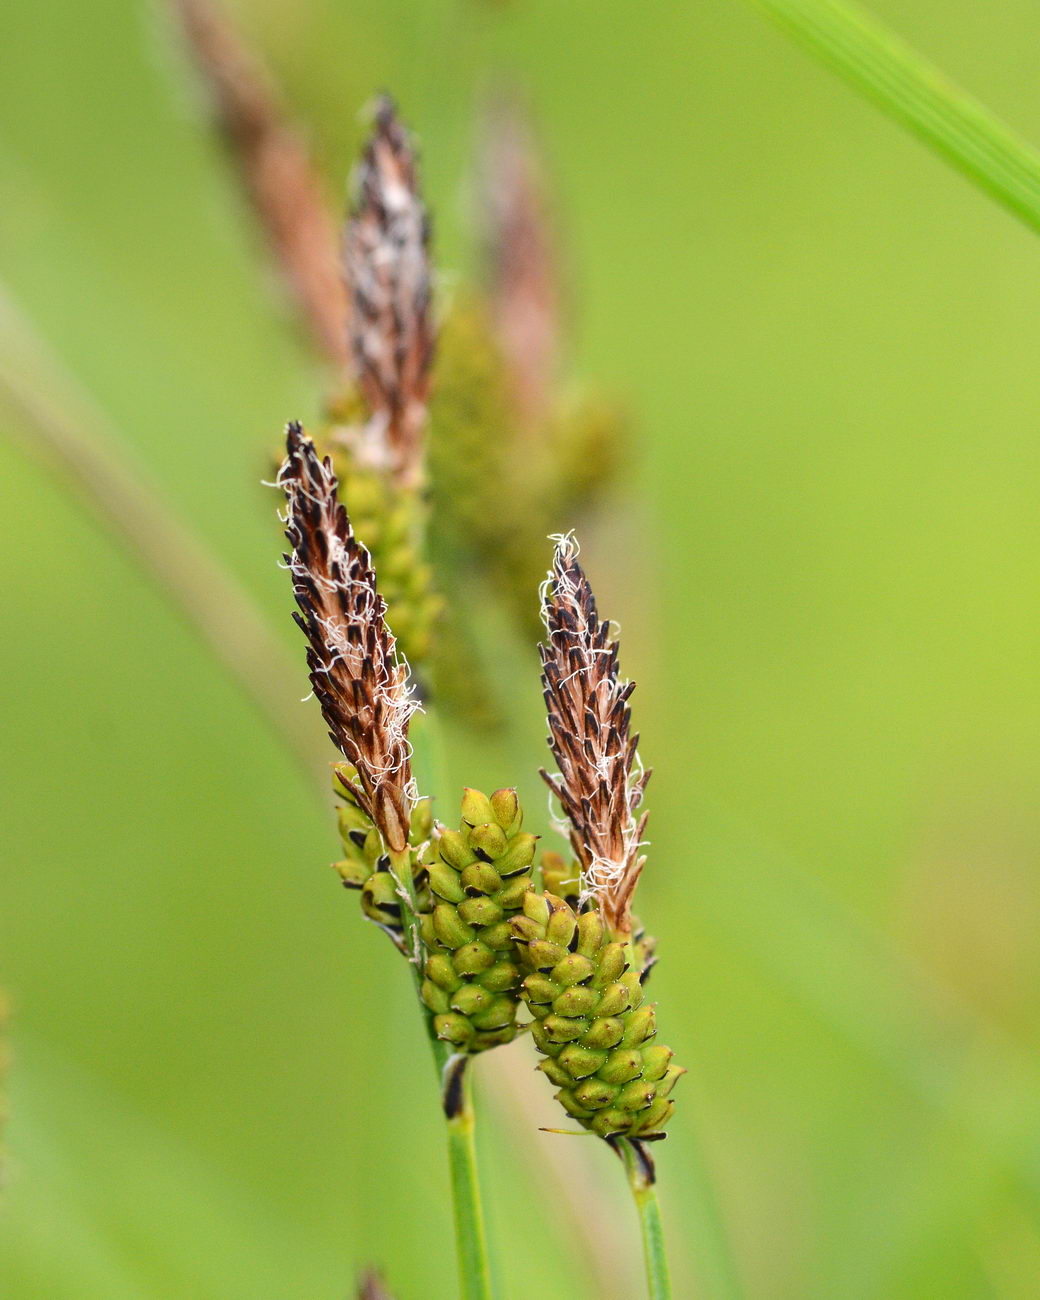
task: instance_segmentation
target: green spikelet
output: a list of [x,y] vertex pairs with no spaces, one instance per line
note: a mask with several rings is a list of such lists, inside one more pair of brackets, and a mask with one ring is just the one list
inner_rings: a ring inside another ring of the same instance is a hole
[[[496,568],[490,559],[514,525],[516,511],[508,499],[513,491],[507,455],[514,441],[513,417],[506,387],[505,370],[487,313],[472,295],[460,295],[443,321],[438,346],[428,445],[432,510],[430,520],[430,549],[441,571],[451,574],[451,590],[459,592],[475,568],[487,574]],[[473,727],[487,730],[501,722],[502,715],[473,635],[471,609],[479,597],[468,592],[446,606],[439,623],[432,666],[433,690]]]
[[[434,545],[456,564],[459,553],[476,555],[526,629],[538,629],[538,611],[530,596],[543,576],[539,546],[546,535],[564,528],[580,510],[588,509],[609,487],[624,463],[627,429],[623,413],[609,399],[586,393],[564,395],[533,427],[526,427],[510,398],[507,369],[485,307],[472,297],[461,297],[444,320],[439,343],[436,387],[431,406],[430,458]],[[488,510],[488,491],[494,491],[495,508]]]
[[398,487],[386,473],[359,463],[359,458],[350,450],[350,431],[358,426],[347,421],[360,418],[361,400],[349,392],[341,397],[330,413],[334,422],[319,442],[331,456],[339,485],[339,495],[349,514],[357,538],[368,549],[379,578],[381,593],[387,603],[387,618],[406,660],[415,667],[429,661],[443,602],[435,588],[432,569],[423,556],[428,509],[420,491]]
[[[576,914],[580,908],[580,868],[578,863],[550,850],[542,854],[541,873],[543,892],[563,900]],[[656,961],[656,939],[645,932],[637,919],[633,918],[635,926],[631,941],[635,957],[634,968],[640,972],[641,980],[645,984]]]
[[559,402],[550,419],[550,430],[546,439],[555,452],[554,488],[557,494],[557,510],[568,517],[594,503],[616,482],[628,459],[629,430],[625,411],[614,401],[595,392],[568,396]]
[[434,1017],[436,1036],[471,1054],[510,1041],[515,1035],[520,975],[511,922],[520,912],[529,889],[536,836],[521,831],[522,812],[514,789],[500,789],[489,798],[479,791],[466,789],[462,802],[462,818],[459,831],[444,830],[435,842],[436,856],[427,869],[432,905],[421,918],[422,936],[429,953],[422,986],[422,999]]
[[558,1088],[557,1098],[571,1116],[600,1137],[654,1138],[661,1134],[675,1107],[668,1095],[684,1070],[671,1064],[672,1050],[652,1043],[656,1030],[655,1007],[644,1002],[643,957],[638,941],[623,942],[613,938],[595,907],[578,913],[560,897],[530,891],[524,899],[523,913],[512,922],[526,974],[519,993],[533,1015],[532,1036],[544,1058],[539,1067]]
[[472,295],[461,295],[442,322],[436,364],[436,384],[432,398],[428,456],[432,494],[435,505],[433,524],[435,533],[482,547],[502,538],[498,508],[488,511],[488,490],[498,493],[499,485],[507,482],[508,459],[515,436],[515,421],[509,399],[505,369],[487,312]]
[[[364,915],[387,933],[398,948],[404,946],[400,895],[379,832],[358,804],[353,794],[354,784],[353,769],[347,764],[339,764],[334,768],[333,789],[343,802],[337,812],[344,857],[333,865],[346,887],[360,891],[361,908]],[[419,861],[432,830],[432,802],[427,798],[417,802],[410,818],[409,849],[417,910],[428,911],[432,904],[428,889],[425,866]]]

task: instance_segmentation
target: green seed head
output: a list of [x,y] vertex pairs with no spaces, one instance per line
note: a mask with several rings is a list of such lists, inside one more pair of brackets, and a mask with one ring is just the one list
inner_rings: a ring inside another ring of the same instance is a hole
[[535,837],[521,832],[522,814],[514,789],[496,790],[491,797],[469,788],[463,794],[460,830],[442,830],[431,844],[432,861],[427,865],[433,910],[421,920],[422,935],[428,949],[422,998],[434,1017],[434,1032],[463,1051],[479,1052],[515,1037],[521,973],[512,923],[521,913],[530,889]]
[[637,939],[624,942],[612,937],[597,910],[578,913],[561,897],[531,893],[524,899],[523,911],[511,920],[525,972],[519,994],[532,1014],[531,1037],[544,1058],[539,1067],[558,1088],[557,1098],[568,1114],[599,1136],[653,1137],[661,1134],[674,1108],[669,1094],[683,1070],[671,1064],[672,1050],[652,1043],[656,1028],[655,1007],[643,1003],[642,968]]

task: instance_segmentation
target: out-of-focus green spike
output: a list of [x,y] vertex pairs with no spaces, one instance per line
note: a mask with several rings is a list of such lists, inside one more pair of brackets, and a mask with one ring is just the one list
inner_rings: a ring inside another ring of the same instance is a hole
[[425,559],[426,504],[418,491],[401,489],[381,470],[363,465],[334,426],[326,433],[325,444],[330,450],[340,487],[340,497],[347,509],[356,535],[369,551],[379,578],[380,591],[387,603],[387,622],[393,629],[404,657],[414,666],[424,665],[431,657],[434,633],[444,603],[434,588],[432,569]]

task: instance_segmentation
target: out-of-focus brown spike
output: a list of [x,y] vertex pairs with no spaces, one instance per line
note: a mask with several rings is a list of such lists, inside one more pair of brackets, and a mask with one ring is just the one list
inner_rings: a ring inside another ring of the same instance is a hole
[[368,1269],[359,1278],[357,1294],[359,1300],[393,1300],[393,1296],[381,1274],[376,1269]]
[[354,535],[347,513],[338,498],[338,484],[329,459],[322,460],[300,425],[294,422],[287,429],[287,456],[277,477],[287,500],[286,534],[293,551],[287,558],[299,611],[294,616],[310,642],[307,657],[312,685],[334,742],[357,773],[356,797],[390,849],[399,853],[407,847],[410,815],[414,801],[408,737],[409,719],[417,706],[411,695],[408,666],[398,659],[395,640],[385,621],[386,604],[378,591],[369,553]]
[[390,98],[382,95],[375,105],[373,129],[355,176],[356,198],[346,234],[346,281],[351,300],[351,340],[356,376],[371,413],[361,450],[370,460],[382,460],[401,486],[412,488],[423,481],[423,446],[435,342],[429,255],[429,221],[419,193],[415,150]]
[[302,136],[287,120],[266,70],[242,41],[216,0],[170,0],[210,95],[215,117],[237,167],[244,187],[308,327],[322,353],[342,368],[349,364],[347,297],[340,275],[337,230],[320,180],[313,168]]
[[560,327],[558,269],[547,199],[547,187],[542,163],[530,125],[516,97],[498,96],[485,109],[479,164],[479,201],[493,319],[518,410],[527,421],[539,421],[548,411],[556,378]]
[[631,734],[630,685],[618,679],[618,642],[611,639],[609,623],[600,619],[590,585],[578,559],[578,547],[572,535],[558,539],[553,564],[543,592],[543,614],[548,638],[540,647],[549,725],[549,744],[559,769],[559,776],[541,772],[570,821],[570,842],[581,867],[583,888],[595,897],[607,923],[618,933],[630,934],[632,898],[646,858],[639,853],[648,814],[637,814],[648,773],[638,772],[635,739]]

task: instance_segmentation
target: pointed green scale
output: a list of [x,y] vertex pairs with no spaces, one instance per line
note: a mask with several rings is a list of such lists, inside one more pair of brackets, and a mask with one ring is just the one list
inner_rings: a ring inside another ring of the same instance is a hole
[[531,1036],[543,1059],[538,1068],[558,1087],[557,1098],[569,1115],[598,1136],[654,1137],[661,1135],[675,1105],[668,1097],[683,1070],[671,1064],[672,1050],[652,1042],[656,1029],[656,1007],[645,1003],[641,978],[648,966],[646,941],[641,936],[627,942],[611,934],[594,908],[577,914],[567,900],[531,890],[512,924],[525,974],[519,990],[532,1015]]

